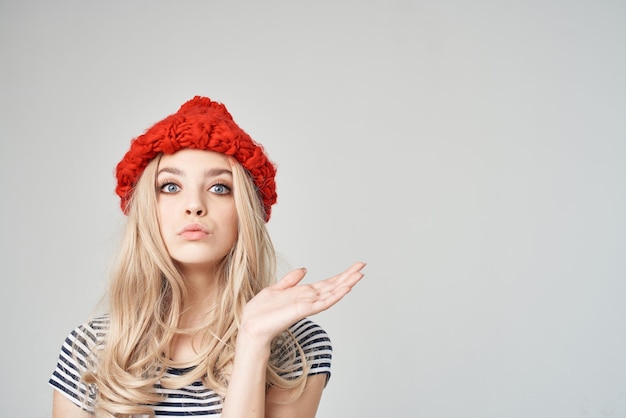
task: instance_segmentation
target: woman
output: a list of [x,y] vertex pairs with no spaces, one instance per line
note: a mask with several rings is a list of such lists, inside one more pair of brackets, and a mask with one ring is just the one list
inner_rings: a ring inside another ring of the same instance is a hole
[[338,276],[307,285],[299,285],[307,271],[297,268],[275,283],[275,253],[265,225],[276,200],[274,177],[276,170],[261,146],[252,140],[234,121],[224,105],[198,95],[131,142],[131,147],[117,167],[117,189],[127,223],[108,294],[109,305],[107,314],[95,318],[75,329],[63,344],[58,364],[49,382],[53,389],[53,418],[83,417],[176,416],[187,415],[220,417],[314,417],[324,388],[330,374],[331,346],[326,332],[307,318],[336,304],[362,277],[360,261]]

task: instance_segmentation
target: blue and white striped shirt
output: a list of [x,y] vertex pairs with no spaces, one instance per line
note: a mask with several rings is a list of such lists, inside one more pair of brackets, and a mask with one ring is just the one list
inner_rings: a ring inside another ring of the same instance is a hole
[[[97,392],[95,385],[86,385],[81,379],[81,373],[85,371],[90,358],[91,348],[101,346],[104,342],[108,327],[108,316],[101,316],[74,329],[63,343],[56,368],[49,380],[49,384],[68,398],[75,404],[88,412],[93,413]],[[156,393],[163,395],[163,400],[152,407],[156,417],[191,416],[207,416],[217,418],[221,415],[222,398],[199,380],[177,390],[164,388],[157,383],[154,388]],[[326,332],[311,320],[306,318],[292,325],[289,329],[301,346],[307,359],[308,375],[325,374],[330,377],[332,350],[331,342]],[[167,369],[166,376],[182,375],[191,369]],[[303,373],[301,367],[288,374],[283,377],[295,377]]]

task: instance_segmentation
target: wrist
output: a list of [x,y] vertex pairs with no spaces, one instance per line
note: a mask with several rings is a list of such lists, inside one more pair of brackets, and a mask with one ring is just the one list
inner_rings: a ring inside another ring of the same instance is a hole
[[271,339],[250,333],[241,327],[238,333],[235,354],[238,355],[251,355],[260,360],[264,359],[266,362],[269,358],[271,349]]

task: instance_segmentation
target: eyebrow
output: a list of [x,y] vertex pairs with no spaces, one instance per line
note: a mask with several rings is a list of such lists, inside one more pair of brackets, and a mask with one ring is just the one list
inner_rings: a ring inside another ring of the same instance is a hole
[[[204,171],[204,177],[207,178],[216,177],[220,175],[225,174],[232,176],[232,171],[227,169],[221,168],[215,168]],[[168,167],[164,167],[157,172],[157,176],[163,173],[168,173],[181,176],[185,176],[185,171],[178,168]]]

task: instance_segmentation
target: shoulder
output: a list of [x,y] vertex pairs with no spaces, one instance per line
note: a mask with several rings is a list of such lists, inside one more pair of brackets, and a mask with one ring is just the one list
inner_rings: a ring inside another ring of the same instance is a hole
[[94,353],[104,345],[105,338],[109,327],[109,320],[108,315],[102,315],[91,319],[73,329],[66,338],[62,346],[61,353],[61,358],[65,358],[66,362],[73,364],[77,370],[86,371]]
[[[292,337],[291,343],[285,342],[280,351],[280,359],[283,364],[288,364],[293,358],[293,364],[299,368],[302,364],[302,359],[301,354],[303,354],[307,365],[307,374],[311,375],[324,373],[330,376],[331,365],[332,361],[332,342],[327,332],[318,324],[309,318],[305,318],[292,325],[287,331]],[[296,376],[302,372],[299,370],[295,373],[287,373],[284,377],[289,377]]]
[[70,342],[74,345],[99,346],[103,343],[109,328],[110,319],[108,315],[102,315],[91,319],[75,328],[67,338],[66,342]]
[[95,367],[96,355],[97,350],[102,347],[109,325],[109,319],[107,315],[94,318],[74,328],[65,339],[61,348],[57,365],[47,383],[75,404],[85,410],[93,412],[96,395],[96,387],[92,384],[87,385],[82,379],[83,374],[91,368]]
[[293,336],[298,343],[305,352],[318,349],[323,349],[332,350],[332,345],[331,340],[327,332],[322,327],[312,320],[308,318],[304,318],[291,326],[288,330]]

